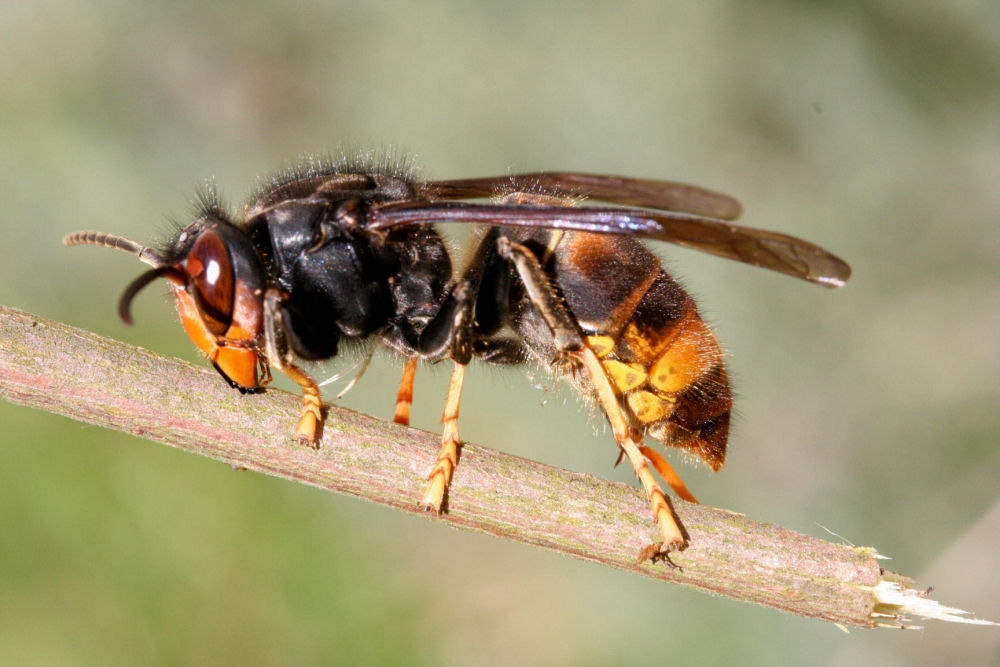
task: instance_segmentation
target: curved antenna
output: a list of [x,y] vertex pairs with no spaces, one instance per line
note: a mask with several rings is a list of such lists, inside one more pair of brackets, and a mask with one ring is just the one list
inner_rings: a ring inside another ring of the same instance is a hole
[[118,315],[127,324],[132,324],[130,309],[131,303],[137,294],[145,287],[158,278],[175,275],[178,271],[167,262],[163,254],[156,250],[139,244],[120,235],[94,231],[79,231],[64,235],[63,242],[66,246],[81,245],[94,245],[123,251],[136,256],[142,261],[152,266],[152,269],[141,274],[126,287],[118,302]]
[[148,270],[135,279],[126,287],[119,300],[118,307],[119,317],[127,324],[131,325],[133,321],[131,316],[130,309],[131,303],[134,298],[142,289],[155,280],[172,273],[171,268],[166,266],[160,266],[153,269]]
[[142,261],[157,269],[164,268],[166,261],[162,254],[155,249],[141,245],[125,237],[113,234],[95,231],[78,231],[65,235],[62,243],[67,246],[80,245],[94,245],[123,251],[136,256]]

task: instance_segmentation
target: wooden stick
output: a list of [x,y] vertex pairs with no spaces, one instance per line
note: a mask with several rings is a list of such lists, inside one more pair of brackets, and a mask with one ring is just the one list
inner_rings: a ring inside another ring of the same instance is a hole
[[[449,494],[448,511],[435,520],[542,547],[612,567],[805,616],[857,627],[907,627],[906,614],[975,622],[920,595],[906,578],[880,570],[874,549],[833,544],[727,511],[675,500],[673,504],[690,537],[690,548],[671,556],[674,563],[636,564],[636,552],[659,537],[641,489],[563,470],[466,443]],[[300,412],[300,397],[279,391],[244,396],[230,389],[214,372],[15,310],[0,306],[0,395],[10,401],[141,436],[235,465],[365,499],[425,517],[420,501],[426,477],[436,458],[440,436],[330,406],[319,451],[295,443],[291,436]]]

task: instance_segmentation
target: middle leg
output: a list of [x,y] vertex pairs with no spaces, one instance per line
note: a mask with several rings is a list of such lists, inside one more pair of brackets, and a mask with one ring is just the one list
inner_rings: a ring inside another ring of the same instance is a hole
[[422,504],[425,509],[438,514],[442,511],[442,507],[454,470],[458,463],[460,439],[457,425],[460,401],[466,365],[456,362],[449,384],[445,406],[442,416],[442,438],[438,457],[434,466],[428,476],[429,483],[422,500]]
[[394,418],[394,422],[404,425],[409,425],[410,421],[410,410],[413,399],[413,389],[418,357],[413,356],[407,358],[397,394]]

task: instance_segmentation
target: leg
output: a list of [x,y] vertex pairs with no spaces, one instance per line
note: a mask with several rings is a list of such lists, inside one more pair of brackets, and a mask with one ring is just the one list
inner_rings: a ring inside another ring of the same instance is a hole
[[646,446],[639,446],[640,453],[652,464],[654,468],[680,498],[693,503],[699,503],[693,495],[686,486],[686,485],[670,464],[658,451]]
[[449,487],[453,472],[458,462],[458,450],[460,441],[457,424],[460,400],[466,364],[456,363],[450,380],[445,407],[442,416],[443,431],[440,451],[434,467],[428,476],[429,483],[422,500],[422,505],[429,511],[441,513],[446,492]]
[[599,401],[610,423],[617,442],[630,462],[645,491],[663,539],[641,550],[640,562],[685,547],[686,539],[665,496],[652,475],[640,450],[641,436],[630,427],[605,370],[597,356],[585,343],[577,327],[554,291],[536,257],[527,248],[502,237],[498,241],[498,253],[514,265],[532,302],[539,311],[551,330],[559,350],[586,371],[593,385]]
[[314,448],[318,448],[322,422],[324,417],[322,400],[320,390],[316,382],[306,373],[293,363],[293,356],[285,335],[284,317],[281,307],[283,297],[278,290],[270,289],[265,293],[264,308],[265,351],[269,362],[280,370],[301,387],[303,396],[303,409],[295,431],[295,439]]
[[582,350],[570,353],[583,365],[595,387],[599,401],[608,418],[617,442],[632,465],[635,473],[642,485],[652,508],[654,519],[660,528],[663,539],[644,548],[640,551],[638,563],[661,555],[683,549],[686,545],[686,538],[666,498],[649,469],[641,450],[641,438],[635,430],[628,427],[625,416],[621,409],[611,383],[599,360],[590,348],[584,346]]
[[404,425],[409,425],[410,419],[410,409],[413,399],[413,387],[418,357],[408,357],[405,363],[404,369],[397,394],[394,422]]
[[[647,460],[678,496],[686,501],[698,504],[699,502],[693,495],[668,461],[656,450],[637,442],[639,451]],[[625,457],[625,450],[620,450],[614,466],[617,467]]]
[[324,408],[319,387],[313,379],[298,367],[293,364],[280,364],[278,368],[301,387],[303,395],[303,409],[295,431],[295,439],[305,445],[318,449],[324,415]]
[[440,450],[435,464],[428,476],[429,482],[421,503],[426,510],[441,513],[454,470],[458,463],[460,442],[457,422],[465,369],[473,356],[473,330],[475,301],[481,282],[485,256],[489,247],[486,243],[481,243],[476,255],[463,277],[455,286],[444,307],[422,333],[418,346],[420,356],[434,358],[446,353],[455,363],[448,389],[445,407],[442,416],[443,429]]

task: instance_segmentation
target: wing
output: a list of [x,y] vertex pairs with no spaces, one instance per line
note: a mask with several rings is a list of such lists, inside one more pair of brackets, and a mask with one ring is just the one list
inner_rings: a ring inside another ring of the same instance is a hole
[[779,272],[828,287],[841,287],[852,273],[847,263],[820,247],[798,238],[774,232],[735,225],[724,220],[694,214],[643,209],[547,206],[513,206],[443,201],[407,201],[378,204],[369,212],[367,227],[372,230],[386,230],[397,226],[446,222],[522,227],[539,227],[605,234],[627,234],[650,239],[664,241]]
[[463,199],[492,196],[516,191],[558,195],[572,197],[577,196],[631,206],[661,209],[729,220],[737,218],[742,210],[741,204],[733,197],[691,185],[673,182],[569,172],[539,172],[503,176],[428,182],[424,186],[430,199]]

